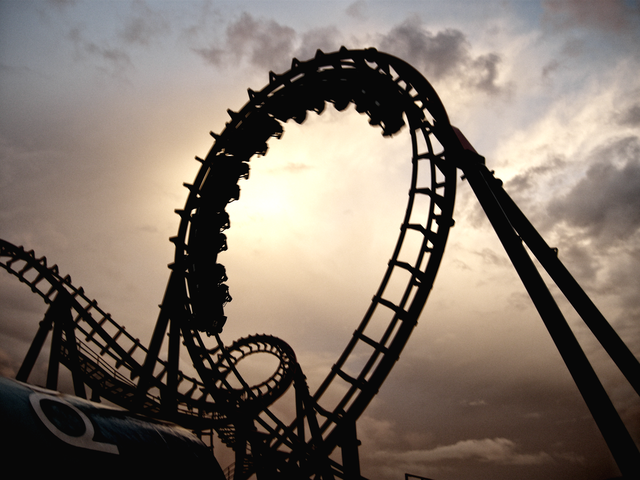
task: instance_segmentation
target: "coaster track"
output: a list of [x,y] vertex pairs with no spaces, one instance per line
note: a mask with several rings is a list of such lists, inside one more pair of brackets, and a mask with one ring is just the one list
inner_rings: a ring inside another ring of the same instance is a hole
[[[293,61],[291,70],[281,75],[270,73],[268,86],[258,92],[249,91],[250,100],[238,113],[229,112],[231,119],[222,133],[214,136],[215,141],[192,185],[187,185],[189,194],[185,207],[177,212],[181,218],[179,234],[171,240],[177,245],[166,309],[178,312],[184,339],[200,377],[207,386],[212,374],[211,362],[202,357],[204,342],[201,332],[217,337],[224,323],[223,304],[230,300],[224,267],[218,261],[218,254],[226,249],[225,230],[231,225],[225,206],[239,197],[238,179],[248,178],[250,157],[267,153],[267,142],[270,137],[281,138],[283,123],[291,119],[302,124],[310,110],[321,114],[327,102],[340,111],[354,102],[356,111],[368,115],[370,125],[380,125],[384,136],[396,134],[407,121],[412,143],[411,161],[412,176],[407,207],[396,246],[381,284],[362,320],[345,349],[313,397],[314,409],[318,415],[323,448],[328,454],[340,443],[341,425],[355,422],[377,392],[400,354],[421,313],[439,266],[452,220],[455,191],[455,167],[446,157],[437,136],[449,126],[445,111],[435,92],[421,74],[399,59],[373,50],[353,51],[343,50],[332,54],[318,53],[314,59],[306,62]],[[270,426],[264,426],[271,437],[269,447],[274,449],[287,442],[286,437],[291,435],[292,427]],[[346,391],[337,405],[324,404],[327,392]],[[360,368],[354,370],[355,359],[365,353],[368,358]],[[405,286],[401,289],[391,288],[399,282]]]
[[[46,257],[37,258],[33,252],[0,239],[0,266],[25,284],[49,306],[49,313],[55,310],[55,303],[64,298],[64,307],[72,312],[74,348],[67,340],[61,345],[61,362],[73,372],[80,375],[84,383],[92,389],[92,396],[97,399],[101,397],[130,410],[135,410],[154,417],[161,417],[161,394],[147,391],[142,405],[137,405],[134,401],[143,361],[148,354],[148,350],[140,341],[129,334],[124,327],[115,322],[110,315],[99,307],[97,301],[88,297],[82,288],[75,287],[69,275],[62,277],[57,265],[48,266]],[[213,419],[212,408],[203,408],[201,393],[203,386],[200,380],[180,373],[181,391],[178,396],[178,413],[179,423],[195,428],[203,416]],[[167,361],[158,358],[160,370],[153,383],[157,393],[167,388],[164,381],[167,369]],[[26,358],[17,376],[17,380],[26,381],[33,366]],[[49,320],[45,314],[45,319],[41,322],[39,335],[45,336],[53,327],[53,319]],[[36,346],[35,356],[40,353],[44,337],[41,342],[34,341],[32,349]],[[75,348],[78,356],[74,359],[71,353]],[[56,389],[57,385],[49,383],[48,388]],[[86,398],[86,394],[76,391],[77,395]]]
[[[49,304],[64,298],[73,312],[74,341],[70,341],[72,330],[64,330],[61,361],[93,389],[94,393],[129,409],[172,420],[200,433],[215,429],[225,443],[236,450],[236,478],[247,478],[258,470],[279,475],[294,471],[298,477],[347,478],[360,469],[328,459],[338,445],[345,452],[355,443],[355,423],[380,388],[398,358],[416,324],[434,282],[452,224],[457,169],[443,148],[452,134],[447,115],[433,88],[420,73],[403,61],[373,49],[352,51],[344,49],[328,55],[320,51],[308,62],[293,60],[291,70],[280,75],[269,73],[269,84],[259,92],[249,91],[249,101],[238,113],[229,111],[231,119],[222,133],[212,135],[215,141],[192,184],[184,184],[190,191],[184,208],[175,212],[181,217],[177,236],[170,239],[176,246],[169,282],[149,347],[145,347],[71,283],[70,277],[60,277],[57,267],[47,267],[45,259],[5,242],[0,243],[2,266],[28,285]],[[219,335],[226,321],[224,305],[231,300],[225,269],[217,256],[228,248],[224,231],[231,226],[225,205],[240,198],[239,180],[249,178],[249,161],[253,155],[265,155],[270,137],[280,138],[287,120],[303,123],[309,111],[320,114],[328,103],[341,112],[351,104],[386,136],[396,135],[405,124],[411,138],[411,179],[406,212],[400,226],[400,234],[382,282],[346,347],[316,392],[310,393],[292,350],[281,340],[268,336],[252,336],[225,348]],[[272,377],[257,386],[248,386],[235,368],[238,362],[252,353],[269,353],[277,357],[280,365]],[[296,391],[296,419],[290,425],[283,422],[267,408],[293,383]],[[179,371],[180,339],[186,347],[199,378],[192,378]],[[168,331],[168,360],[159,358]],[[233,373],[243,388],[233,390],[228,380]]]
[[[46,387],[56,389],[59,364],[70,369],[76,395],[86,398],[85,385],[90,386],[94,398],[102,397],[130,410],[179,423],[202,436],[215,433],[236,453],[226,477],[243,480],[255,474],[260,478],[360,479],[356,422],[380,388],[401,353],[423,309],[441,261],[452,220],[457,168],[461,170],[489,219],[559,351],[625,478],[639,478],[640,453],[525,247],[529,249],[640,395],[640,363],[558,259],[557,251],[546,244],[462,134],[452,126],[434,90],[419,72],[399,59],[373,50],[342,50],[327,55],[320,51],[306,63],[294,59],[290,70],[280,75],[269,73],[269,84],[259,92],[249,91],[249,102],[238,112],[229,112],[231,118],[212,146],[192,184],[185,184],[189,191],[185,207],[181,210],[178,234],[171,239],[176,248],[169,281],[149,347],[145,347],[60,273],[55,265],[5,241],[0,241],[0,265],[37,293],[49,307],[16,378],[26,382],[49,332],[53,329]],[[225,347],[219,335],[226,321],[224,305],[231,300],[225,269],[217,256],[228,248],[224,231],[231,226],[226,206],[240,197],[239,179],[248,179],[250,157],[267,153],[269,138],[281,138],[287,120],[303,123],[309,111],[320,114],[329,103],[340,112],[353,103],[357,112],[368,115],[370,125],[381,127],[383,136],[395,135],[406,124],[411,138],[411,178],[406,212],[400,226],[400,234],[382,282],[344,350],[316,392],[311,393],[293,351],[283,340],[267,335],[252,335]],[[272,375],[256,385],[249,385],[238,371],[238,365],[253,354],[273,355],[279,363]],[[295,396],[294,421],[286,424],[269,407],[280,399],[292,384]],[[183,343],[199,378],[186,375],[178,369]],[[331,454],[338,448],[342,449],[342,464]]]

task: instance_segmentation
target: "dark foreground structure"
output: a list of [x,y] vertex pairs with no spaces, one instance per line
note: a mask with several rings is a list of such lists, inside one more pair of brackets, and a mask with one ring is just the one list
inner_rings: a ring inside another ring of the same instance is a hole
[[[399,357],[422,312],[442,258],[452,220],[458,169],[470,184],[524,284],[577,385],[625,478],[640,478],[640,454],[525,247],[530,250],[640,395],[640,364],[562,264],[556,250],[547,245],[461,133],[451,125],[436,92],[420,73],[398,58],[374,50],[343,50],[328,54],[318,51],[314,59],[304,62],[294,59],[290,70],[280,75],[269,73],[269,84],[259,92],[249,91],[249,102],[238,112],[228,111],[231,118],[223,132],[212,135],[215,141],[192,184],[185,184],[189,192],[184,208],[175,212],[181,217],[177,236],[170,239],[175,245],[175,258],[156,326],[148,347],[131,336],[66,276],[33,253],[0,240],[0,263],[50,305],[16,378],[26,383],[51,331],[46,388],[57,390],[60,365],[70,370],[76,397],[106,400],[141,418],[173,422],[211,445],[215,434],[235,452],[235,463],[224,474],[230,479],[361,479],[356,422],[379,389]],[[340,112],[351,103],[388,137],[406,127],[411,137],[411,180],[407,207],[396,246],[379,288],[352,337],[317,391],[311,392],[293,351],[281,338],[256,334],[225,346],[219,336],[226,321],[224,305],[231,300],[225,270],[217,256],[227,248],[224,231],[231,225],[225,207],[240,196],[239,179],[248,179],[250,157],[266,154],[268,139],[281,137],[286,121],[303,122],[310,110],[320,114],[329,103]],[[276,356],[279,366],[273,375],[258,385],[248,385],[236,368],[243,359],[255,354]],[[273,403],[286,400],[293,401],[294,421],[285,422],[273,413]],[[198,375],[188,376],[178,368],[180,357],[187,354]],[[294,395],[282,396],[292,386]],[[193,443],[195,456],[201,444]],[[218,467],[212,456],[212,473]],[[352,362],[356,355],[367,361]],[[103,455],[118,455],[112,449]]]

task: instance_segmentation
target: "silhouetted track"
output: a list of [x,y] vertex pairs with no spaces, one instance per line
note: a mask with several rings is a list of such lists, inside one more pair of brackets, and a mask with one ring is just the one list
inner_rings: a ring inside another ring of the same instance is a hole
[[[368,116],[370,124],[381,127],[383,136],[396,134],[407,123],[413,151],[407,153],[412,170],[406,213],[401,223],[398,241],[381,284],[363,318],[324,382],[312,396],[324,450],[329,453],[339,444],[339,425],[355,422],[377,392],[400,354],[421,313],[441,260],[452,219],[455,190],[455,166],[449,161],[436,137],[438,126],[446,133],[449,126],[445,111],[434,91],[422,75],[401,60],[374,50],[350,51],[344,49],[334,54],[318,53],[314,59],[302,63],[294,58],[291,70],[281,75],[270,73],[268,86],[258,92],[249,91],[249,102],[238,112],[229,112],[231,119],[221,134],[213,134],[215,141],[193,183],[187,186],[189,194],[185,207],[177,212],[181,219],[178,235],[171,240],[177,246],[172,276],[165,300],[166,311],[173,310],[182,327],[182,333],[194,363],[207,388],[214,362],[201,355],[205,341],[200,332],[216,336],[225,322],[223,307],[230,299],[224,267],[218,262],[218,254],[227,248],[224,232],[232,224],[225,205],[240,198],[239,180],[248,178],[250,157],[267,153],[267,140],[282,136],[284,123],[290,119],[302,124],[309,110],[320,114],[328,103],[341,111],[353,102],[357,111]],[[294,432],[300,419],[287,427],[271,418],[259,424],[270,437],[267,444],[273,450],[301,441]],[[344,392],[336,403],[336,392]]]
[[[452,127],[434,90],[421,74],[403,61],[372,49],[351,51],[344,49],[328,55],[320,51],[306,63],[293,59],[291,70],[279,75],[270,72],[268,85],[258,92],[249,90],[249,102],[237,112],[229,111],[230,120],[214,142],[192,184],[185,184],[189,192],[184,208],[176,211],[180,217],[171,273],[156,325],[148,348],[126,332],[54,266],[19,247],[0,240],[0,265],[37,293],[49,307],[17,377],[26,381],[49,333],[53,329],[46,387],[56,388],[59,363],[71,370],[76,395],[85,396],[85,384],[92,388],[92,396],[105,398],[130,410],[177,422],[201,435],[217,435],[235,451],[235,463],[226,472],[236,480],[246,479],[256,473],[263,478],[360,478],[356,422],[381,387],[401,353],[420,316],[436,276],[452,224],[457,168],[462,170],[499,237],[587,403],[621,470],[629,477],[637,477],[640,454],[523,244],[527,245],[638,392],[640,364],[557,258],[557,252],[545,243],[461,133]],[[270,138],[280,138],[287,120],[303,123],[309,111],[321,114],[329,103],[340,112],[352,104],[387,136],[396,134],[405,126],[411,139],[410,166],[412,172],[405,215],[400,223],[398,240],[378,290],[342,352],[317,390],[311,393],[292,349],[283,340],[267,335],[252,335],[225,346],[219,336],[225,323],[224,306],[231,300],[225,269],[217,257],[228,248],[224,232],[232,225],[225,206],[240,198],[239,180],[249,178],[249,161],[253,155],[266,155]],[[274,356],[279,364],[270,377],[250,386],[238,371],[238,364],[254,354]],[[294,385],[294,421],[283,422],[269,407]],[[186,375],[178,368],[182,348],[186,348],[199,379]],[[342,463],[330,454],[341,448]]]
[[[397,58],[372,50],[341,51],[329,54],[318,51],[314,59],[304,62],[294,59],[290,70],[280,75],[269,73],[269,84],[259,92],[249,91],[249,101],[239,112],[228,111],[231,118],[205,158],[193,184],[184,184],[190,191],[184,208],[176,211],[180,217],[179,233],[170,240],[177,246],[170,278],[150,345],[146,347],[115,322],[67,278],[31,253],[5,242],[0,243],[2,265],[51,305],[58,296],[68,297],[73,315],[73,333],[64,332],[60,362],[74,372],[94,393],[128,409],[176,421],[202,434],[216,429],[221,440],[236,450],[235,478],[246,478],[258,470],[308,477],[319,471],[326,478],[350,476],[349,469],[328,457],[338,445],[345,451],[355,442],[355,422],[378,391],[399,356],[417,322],[435,278],[451,225],[455,193],[456,168],[441,145],[451,129],[444,109],[432,87],[419,72]],[[400,223],[398,239],[381,284],[344,350],[316,392],[310,392],[292,350],[282,340],[266,335],[251,336],[225,348],[219,336],[225,322],[224,305],[231,300],[225,269],[217,256],[228,248],[224,231],[231,226],[226,206],[240,197],[239,179],[248,179],[251,156],[266,154],[270,137],[280,138],[286,121],[304,122],[308,111],[320,114],[329,103],[341,112],[351,104],[386,136],[395,135],[406,125],[413,149],[406,154],[412,173],[406,212]],[[272,376],[256,386],[248,385],[237,371],[236,364],[253,353],[274,355],[280,364]],[[296,420],[289,425],[281,420],[267,408],[292,384],[296,387]],[[200,378],[187,377],[177,368],[182,342]],[[231,387],[233,376],[240,387]]]
[[[124,408],[141,412],[154,417],[162,417],[160,395],[153,394],[152,388],[148,390],[141,405],[136,407],[135,401],[138,379],[147,351],[146,347],[112,319],[110,314],[102,310],[96,301],[86,296],[83,289],[73,286],[70,276],[61,276],[57,265],[48,266],[46,257],[37,258],[33,252],[0,239],[0,266],[16,277],[50,306],[60,294],[65,297],[72,312],[77,358],[72,358],[67,337],[61,346],[59,362],[81,375],[83,380],[91,389],[93,398],[104,398]],[[178,415],[181,423],[194,428],[204,420],[209,423],[220,421],[211,404],[203,401],[203,384],[196,379],[181,374],[181,391],[178,395]],[[154,380],[154,386],[157,391],[164,389],[163,378],[166,372],[166,362],[159,359],[159,371]],[[18,379],[26,381],[30,372],[18,373]]]

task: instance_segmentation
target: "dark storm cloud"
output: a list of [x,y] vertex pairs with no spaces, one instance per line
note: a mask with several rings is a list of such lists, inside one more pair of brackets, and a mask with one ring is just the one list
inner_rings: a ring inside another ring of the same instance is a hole
[[0,349],[0,376],[10,378],[14,378],[16,374],[15,368],[13,362],[11,358],[7,353]]
[[451,78],[455,75],[461,76],[461,82],[486,93],[493,94],[500,92],[504,88],[497,84],[498,76],[498,68],[501,60],[499,54],[491,53],[474,57],[471,53],[471,46],[464,33],[455,29],[446,29],[435,34],[425,29],[418,19],[410,19],[397,26],[380,40],[380,48],[403,59],[425,73],[427,77],[437,80],[447,78]]
[[245,11],[238,20],[228,25],[225,31],[224,40],[218,45],[193,50],[209,63],[216,66],[224,66],[235,65],[246,60],[253,66],[278,72],[288,69],[292,58],[295,57],[303,61],[312,58],[318,49],[328,52],[338,50],[341,45],[340,41],[341,35],[336,27],[315,28],[301,33],[289,27],[268,19],[257,19]]
[[[589,291],[614,298],[616,304],[625,309],[625,314],[608,318],[618,328],[622,328],[632,318],[637,319],[640,314],[640,298],[637,293],[640,288],[640,278],[637,273],[639,268],[640,251],[637,240],[640,236],[640,138],[628,135],[595,149],[580,160],[587,166],[584,174],[560,194],[536,206],[535,195],[529,196],[526,211],[534,210],[533,223],[537,225],[544,236],[554,235],[553,246],[558,247],[561,259],[583,287]],[[628,338],[628,342],[640,343],[640,339]],[[578,164],[573,161],[572,168]]]
[[313,57],[318,49],[328,52],[337,50],[340,46],[340,34],[336,27],[328,27],[312,29],[306,32],[298,33],[293,28],[282,25],[272,20],[258,19],[247,13],[243,13],[239,19],[228,26],[225,31],[224,39],[221,44],[193,50],[209,63],[216,66],[223,66],[236,65],[241,62],[247,61],[254,66],[279,72],[288,68],[293,57],[305,60]]
[[597,238],[606,234],[607,241],[616,240],[626,240],[640,228],[640,140],[636,137],[627,137],[599,149],[591,155],[598,160],[589,167],[584,177],[563,197],[550,202],[548,212],[553,219],[565,222],[569,225],[583,229],[590,236]]
[[239,20],[227,29],[227,45],[236,55],[247,54],[253,64],[266,68],[276,63],[283,53],[291,51],[296,34],[295,30],[290,27],[284,26],[272,20],[262,21],[256,20],[245,12]]
[[[521,352],[521,357],[535,363],[514,368],[514,359],[507,365],[499,359],[484,356],[471,363],[460,362],[461,351],[457,351],[447,358],[439,360],[437,368],[410,368],[411,386],[400,389],[393,375],[389,381],[400,393],[392,393],[398,400],[401,396],[406,407],[385,424],[361,422],[361,437],[371,444],[367,464],[382,468],[392,465],[396,471],[402,470],[439,479],[447,468],[455,467],[462,478],[495,478],[496,467],[505,473],[504,478],[550,478],[565,470],[587,463],[584,455],[594,455],[589,459],[597,464],[607,458],[585,404],[566,375],[558,375],[554,368],[563,368],[554,361],[539,363],[526,352]],[[526,368],[530,378],[519,378],[516,369]],[[389,393],[383,389],[382,396],[386,400]],[[483,361],[488,362],[481,368],[476,364]]]

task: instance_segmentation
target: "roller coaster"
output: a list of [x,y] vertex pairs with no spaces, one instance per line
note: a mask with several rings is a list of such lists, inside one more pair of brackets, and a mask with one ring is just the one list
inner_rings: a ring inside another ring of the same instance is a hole
[[[625,478],[640,478],[640,454],[525,248],[536,257],[640,395],[640,367],[637,360],[558,259],[557,250],[549,247],[525,217],[459,130],[452,126],[435,90],[420,73],[404,61],[374,49],[350,50],[343,48],[331,54],[320,51],[309,61],[292,60],[291,69],[282,74],[269,73],[269,83],[260,91],[248,91],[249,101],[237,112],[229,111],[230,120],[220,134],[211,134],[215,142],[190,185],[185,206],[176,211],[180,219],[177,235],[169,240],[176,246],[168,283],[149,346],[142,344],[45,258],[3,240],[0,244],[0,265],[43,299],[49,306],[15,379],[26,383],[51,333],[45,388],[56,390],[61,365],[70,371],[75,396],[96,401],[104,399],[130,412],[183,426],[212,446],[214,435],[234,451],[235,462],[226,472],[227,479],[357,479],[361,477],[356,423],[386,379],[414,329],[432,288],[453,220],[456,179],[459,170],[471,186],[514,265],[585,400]],[[288,120],[303,124],[309,111],[321,114],[329,103],[340,112],[351,104],[387,137],[407,129],[411,138],[411,178],[408,201],[399,236],[382,281],[345,348],[315,393],[311,391],[293,350],[285,341],[271,335],[252,335],[225,346],[220,336],[226,321],[224,306],[232,299],[219,254],[227,249],[225,233],[231,222],[225,207],[240,197],[240,180],[248,179],[253,155],[266,155],[270,138],[280,139]],[[260,384],[249,385],[239,372],[238,364],[251,355],[272,355],[279,363],[274,373]],[[292,386],[295,419],[286,423],[275,414],[273,407]],[[190,376],[179,369],[179,361],[187,355],[196,372]],[[355,353],[366,353],[366,361],[354,362]]]

